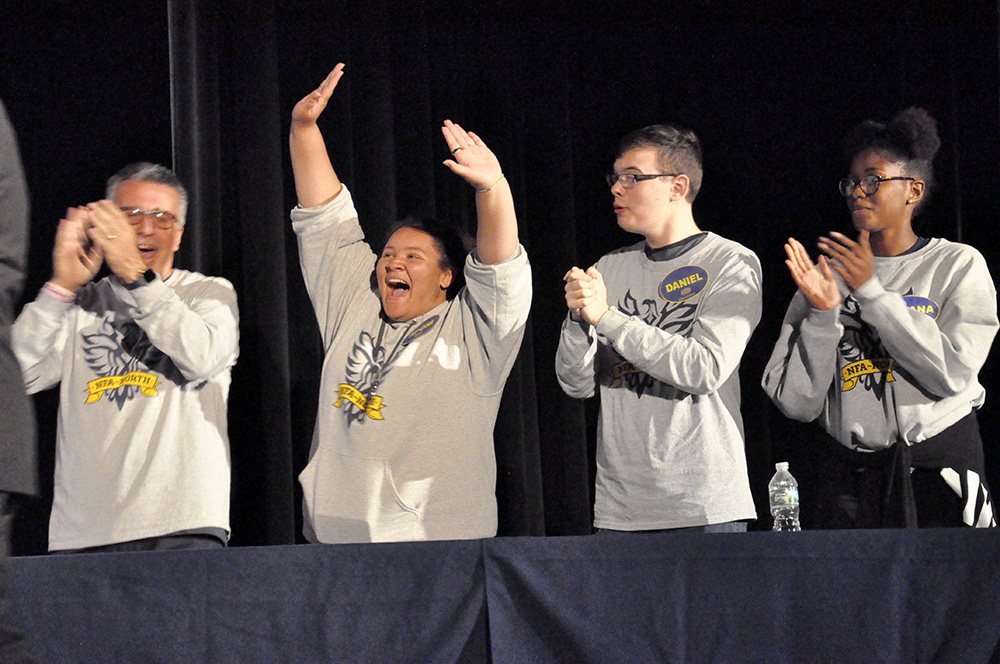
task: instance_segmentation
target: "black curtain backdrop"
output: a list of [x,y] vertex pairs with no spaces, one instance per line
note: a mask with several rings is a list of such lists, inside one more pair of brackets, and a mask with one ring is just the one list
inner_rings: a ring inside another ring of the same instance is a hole
[[[509,3],[258,1],[138,0],[77,9],[69,2],[17,9],[0,24],[0,91],[20,136],[33,202],[32,254],[25,299],[31,299],[50,274],[53,228],[66,207],[100,198],[105,178],[129,160],[147,159],[172,164],[191,189],[192,207],[177,265],[230,278],[240,295],[241,354],[233,375],[229,417],[233,468],[233,546],[301,542],[299,472],[305,465],[315,419],[323,349],[302,281],[288,211],[295,203],[287,146],[289,110],[341,60],[348,70],[321,122],[335,167],[353,192],[365,230],[377,246],[391,222],[407,214],[434,216],[474,229],[474,193],[440,163],[448,156],[438,128],[446,117],[478,132],[498,155],[513,188],[523,242],[533,263],[535,297],[525,341],[507,386],[496,430],[501,535],[569,535],[590,533],[596,400],[569,400],[557,386],[552,363],[564,311],[561,276],[574,264],[586,267],[607,251],[636,240],[616,227],[603,174],[608,171],[617,139],[630,129],[665,120],[687,124],[700,135],[705,148],[705,182],[694,208],[699,224],[757,251],[764,270],[764,315],[741,364],[748,463],[761,529],[770,527],[765,491],[775,461],[788,460],[801,486],[804,525],[808,526],[812,463],[809,427],[789,422],[770,404],[758,384],[794,287],[783,264],[782,242],[791,235],[813,246],[818,235],[850,225],[835,183],[843,174],[838,141],[862,118],[888,119],[907,105],[923,105],[938,119],[944,145],[936,162],[939,184],[917,230],[975,245],[994,266],[1000,253],[994,238],[1000,145],[1000,76],[997,2],[929,3],[742,3],[600,3],[556,1],[524,10]],[[17,527],[15,550],[26,555],[45,551],[56,401],[52,392],[37,396],[46,496],[28,506]],[[990,482],[1000,491],[1000,389],[995,351],[980,376],[989,396],[980,414]]]

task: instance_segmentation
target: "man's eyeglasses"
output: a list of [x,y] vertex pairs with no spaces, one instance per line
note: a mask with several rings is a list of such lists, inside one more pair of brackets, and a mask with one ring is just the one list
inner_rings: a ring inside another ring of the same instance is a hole
[[679,174],[674,173],[666,174],[634,174],[632,173],[618,174],[606,174],[606,181],[609,187],[613,187],[616,183],[620,183],[624,187],[629,188],[637,182],[649,180],[662,177],[673,177]]
[[174,226],[177,220],[174,214],[169,212],[158,210],[147,210],[139,208],[121,207],[122,212],[126,215],[129,224],[135,226],[142,223],[143,218],[149,217],[153,224],[157,229],[166,230]]
[[903,180],[914,181],[914,178],[910,177],[894,176],[890,177],[877,175],[868,175],[857,181],[848,178],[844,178],[839,181],[839,189],[841,194],[846,197],[850,197],[854,192],[856,188],[860,185],[862,192],[866,195],[874,195],[878,190],[881,182],[896,180]]

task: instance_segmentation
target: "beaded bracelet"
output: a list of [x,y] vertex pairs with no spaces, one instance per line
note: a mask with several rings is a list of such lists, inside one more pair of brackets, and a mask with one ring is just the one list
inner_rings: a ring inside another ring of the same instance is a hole
[[486,188],[477,189],[477,193],[486,193],[490,191],[498,184],[503,180],[505,176],[502,172],[500,176],[493,184]]

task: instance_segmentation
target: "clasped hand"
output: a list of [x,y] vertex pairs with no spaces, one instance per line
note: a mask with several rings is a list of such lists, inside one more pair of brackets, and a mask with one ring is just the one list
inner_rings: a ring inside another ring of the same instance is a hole
[[565,300],[572,317],[576,320],[583,320],[592,325],[597,325],[609,308],[607,301],[607,289],[600,272],[593,266],[584,271],[574,266],[564,275],[565,287]]

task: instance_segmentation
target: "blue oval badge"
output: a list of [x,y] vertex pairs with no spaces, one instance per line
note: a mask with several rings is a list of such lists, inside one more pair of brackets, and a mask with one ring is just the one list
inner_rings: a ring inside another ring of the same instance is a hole
[[660,296],[664,299],[671,302],[680,302],[691,298],[700,293],[707,286],[709,278],[707,271],[698,266],[687,266],[676,269],[669,274],[661,282],[658,289]]
[[905,303],[908,308],[930,316],[933,320],[937,318],[939,314],[939,305],[931,299],[918,296],[911,295],[903,297]]

